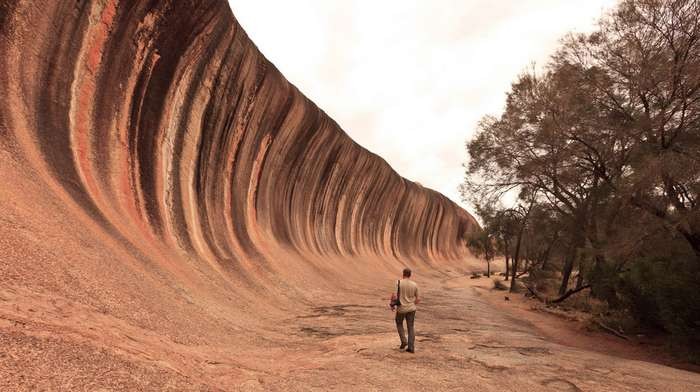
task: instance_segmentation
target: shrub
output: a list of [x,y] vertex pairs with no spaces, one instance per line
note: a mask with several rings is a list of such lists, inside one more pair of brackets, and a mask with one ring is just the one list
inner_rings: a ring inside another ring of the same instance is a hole
[[493,278],[494,285],[494,289],[501,290],[508,290],[509,288],[504,282],[503,280],[496,278],[494,280]]
[[678,257],[671,259],[657,258],[641,259],[634,263],[625,277],[626,288],[624,292],[635,317],[642,322],[659,327],[671,334],[673,346],[676,351],[680,349],[690,354],[694,353],[692,360],[696,362],[700,362],[700,294],[700,268],[694,259]]

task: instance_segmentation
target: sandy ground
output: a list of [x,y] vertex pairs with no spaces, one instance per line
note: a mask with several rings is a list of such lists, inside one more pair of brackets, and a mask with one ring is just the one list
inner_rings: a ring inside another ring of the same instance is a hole
[[385,306],[386,289],[344,294],[340,297],[330,292],[316,295],[316,305],[294,313],[261,330],[257,337],[239,334],[239,345],[201,346],[179,343],[134,327],[117,319],[62,301],[58,298],[4,289],[0,295],[0,370],[2,390],[109,390],[113,389],[180,390],[427,390],[504,391],[696,391],[700,389],[700,375],[647,362],[626,359],[552,342],[532,323],[497,305],[463,276],[439,279],[419,276],[415,278],[424,291],[424,299],[416,316],[417,334],[416,354],[400,352],[391,313]]
[[[562,307],[548,307],[539,301],[522,293],[512,293],[493,289],[493,279],[504,280],[499,276],[492,276],[490,280],[484,277],[477,279],[470,279],[467,283],[487,299],[494,307],[512,314],[516,317],[528,321],[547,339],[566,346],[589,350],[621,358],[651,362],[693,372],[700,373],[700,366],[691,364],[671,355],[662,336],[642,336],[628,335],[626,340],[604,331],[593,322],[591,314]],[[506,286],[510,285],[505,281]]]

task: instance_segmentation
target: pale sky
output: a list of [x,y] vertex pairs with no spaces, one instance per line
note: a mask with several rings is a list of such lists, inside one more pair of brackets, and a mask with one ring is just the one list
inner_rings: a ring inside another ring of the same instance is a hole
[[464,207],[457,190],[465,172],[462,165],[467,159],[465,143],[474,133],[478,119],[487,114],[500,115],[510,83],[530,64],[544,65],[556,49],[560,38],[570,31],[584,32],[592,30],[598,17],[618,1],[611,0],[327,0],[228,0],[235,16],[265,56],[297,87],[335,120],[358,143],[382,157],[401,175],[440,192]]

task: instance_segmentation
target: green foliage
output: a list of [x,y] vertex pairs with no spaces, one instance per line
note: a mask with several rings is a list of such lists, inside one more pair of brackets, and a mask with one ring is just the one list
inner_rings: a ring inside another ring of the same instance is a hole
[[614,309],[618,308],[622,305],[620,295],[625,292],[623,289],[625,285],[617,268],[613,263],[596,263],[588,274],[587,279],[591,285],[591,292],[594,297],[605,301]]
[[627,284],[628,297],[631,302],[633,312],[637,318],[648,324],[655,325],[670,333],[673,337],[677,347],[685,347],[690,352],[696,352],[695,362],[700,360],[700,327],[700,269],[694,259],[676,258],[672,259],[654,258],[637,260],[632,266],[630,271],[624,277]]
[[496,249],[495,247],[493,235],[484,229],[483,229],[472,232],[467,238],[467,246],[476,257],[484,257],[488,263],[494,258]]

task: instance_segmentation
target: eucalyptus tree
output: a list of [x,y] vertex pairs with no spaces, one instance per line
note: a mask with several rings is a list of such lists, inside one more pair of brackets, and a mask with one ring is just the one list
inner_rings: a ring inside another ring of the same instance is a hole
[[599,31],[592,34],[570,36],[554,61],[580,70],[581,85],[590,90],[596,106],[607,112],[609,117],[617,119],[615,126],[609,128],[621,142],[610,146],[616,153],[625,154],[622,182],[610,176],[605,162],[593,151],[592,163],[603,181],[614,190],[621,200],[650,215],[684,238],[700,262],[700,154],[700,1],[624,0],[617,9],[601,21]]

